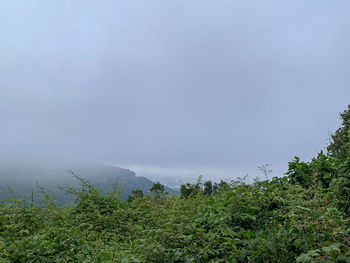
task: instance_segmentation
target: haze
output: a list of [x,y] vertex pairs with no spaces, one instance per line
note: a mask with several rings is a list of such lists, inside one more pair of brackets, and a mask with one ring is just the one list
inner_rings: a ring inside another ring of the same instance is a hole
[[348,107],[350,95],[350,1],[338,1],[276,1],[178,0],[90,1],[84,0],[34,1],[0,1],[0,157],[3,161],[24,160],[81,160],[114,164],[135,169],[138,173],[221,176],[227,178],[258,174],[258,166],[267,163],[272,164],[273,175],[281,175],[286,171],[288,163],[296,154],[306,161],[327,145],[329,136],[339,125],[338,113]]

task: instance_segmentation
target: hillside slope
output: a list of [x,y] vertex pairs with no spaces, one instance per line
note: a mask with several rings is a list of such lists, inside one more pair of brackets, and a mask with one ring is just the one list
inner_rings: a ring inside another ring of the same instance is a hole
[[[36,200],[40,195],[40,190],[37,184],[43,186],[46,192],[54,196],[58,203],[62,204],[73,201],[73,197],[64,193],[58,186],[69,185],[75,187],[80,185],[80,181],[74,178],[72,172],[87,180],[95,185],[105,193],[113,189],[114,185],[118,184],[118,188],[122,191],[122,198],[126,199],[128,195],[132,195],[132,190],[140,189],[145,193],[154,185],[152,181],[144,177],[139,177],[131,170],[109,165],[93,164],[56,164],[22,163],[14,163],[10,164],[4,164],[0,165],[0,199],[4,200],[12,196],[19,197],[30,196],[33,189]],[[13,193],[10,192],[8,188],[12,189]]]

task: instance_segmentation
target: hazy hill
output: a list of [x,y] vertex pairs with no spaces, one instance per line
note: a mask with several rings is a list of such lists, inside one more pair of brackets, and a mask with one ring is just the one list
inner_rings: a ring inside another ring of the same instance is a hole
[[73,201],[73,196],[67,195],[56,186],[61,185],[68,185],[78,187],[80,183],[78,180],[74,179],[70,170],[82,177],[88,180],[104,192],[108,192],[117,183],[124,199],[133,192],[131,190],[140,189],[145,193],[154,185],[152,181],[144,177],[139,177],[131,170],[109,165],[91,164],[69,164],[65,163],[57,164],[20,163],[0,164],[0,199],[5,200],[12,194],[7,190],[8,186],[12,189],[16,197],[22,197],[30,194],[33,188],[36,199],[40,197],[39,190],[37,183],[44,187],[47,192],[55,197],[58,203],[62,204],[68,202]]

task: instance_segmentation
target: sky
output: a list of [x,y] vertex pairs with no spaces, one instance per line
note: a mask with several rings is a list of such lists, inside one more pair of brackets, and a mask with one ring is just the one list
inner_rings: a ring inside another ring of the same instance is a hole
[[0,159],[5,160],[54,160],[58,159],[95,161],[133,168],[138,174],[155,173],[162,175],[205,176],[231,178],[247,175],[254,176],[259,173],[258,166],[269,163],[275,177],[282,175],[295,155],[306,161],[327,145],[330,135],[340,124],[339,115],[350,103],[350,1],[298,0],[278,1],[214,0],[131,0],[120,1],[62,0],[0,1]]

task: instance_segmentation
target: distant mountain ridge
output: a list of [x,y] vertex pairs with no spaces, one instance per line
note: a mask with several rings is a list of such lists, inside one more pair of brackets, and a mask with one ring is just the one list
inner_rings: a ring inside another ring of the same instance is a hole
[[[57,188],[58,184],[62,186],[67,185],[79,188],[80,182],[74,178],[70,171],[86,179],[92,184],[96,186],[105,193],[113,189],[114,185],[117,184],[119,189],[122,190],[122,198],[125,200],[128,196],[132,194],[132,191],[137,189],[141,190],[146,194],[152,186],[154,182],[144,177],[139,177],[131,170],[110,165],[100,164],[85,164],[87,163],[73,164],[64,163],[58,164],[40,164],[36,163],[18,164],[13,163],[11,164],[0,164],[0,199],[4,200],[12,195],[8,190],[8,186],[12,189],[15,197],[21,197],[31,195],[33,189],[36,198],[39,198],[39,189],[37,183],[44,187],[45,191],[54,196],[57,201],[61,205],[74,200],[74,196],[66,195],[62,190]],[[172,190],[168,188],[167,190],[171,192]]]

